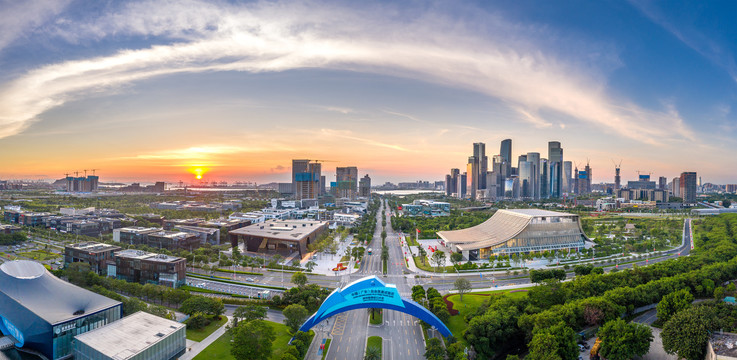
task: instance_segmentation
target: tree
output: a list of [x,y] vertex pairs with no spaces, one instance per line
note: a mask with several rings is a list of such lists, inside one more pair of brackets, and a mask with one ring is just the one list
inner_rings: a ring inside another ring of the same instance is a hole
[[465,278],[460,277],[456,279],[454,283],[454,287],[458,292],[460,296],[461,302],[463,299],[463,294],[471,290],[471,283]]
[[694,306],[681,311],[672,316],[668,322],[666,322],[660,335],[662,339],[664,349],[667,353],[676,355],[680,358],[688,360],[699,360],[704,358],[707,342],[709,341],[710,333],[715,327],[716,322],[715,313],[712,309],[706,306]]
[[551,327],[541,328],[533,333],[533,337],[529,345],[529,354],[526,358],[533,360],[546,360],[559,359],[563,360],[576,359],[578,355],[578,348],[576,342],[576,332],[562,322],[559,323]]
[[445,352],[443,348],[439,339],[435,338],[432,338],[427,341],[426,346],[425,358],[428,360],[445,360]]
[[262,320],[266,318],[267,312],[267,308],[265,307],[252,304],[247,304],[243,306],[240,306],[235,310],[233,315],[234,321],[234,326],[238,325],[239,321],[244,321],[246,322],[254,320]]
[[299,287],[303,287],[308,281],[307,277],[303,272],[299,271],[293,274],[291,278],[291,282],[299,286]]
[[187,328],[195,330],[203,328],[211,323],[211,320],[204,314],[200,312],[195,312],[186,322]]
[[90,265],[84,262],[75,262],[68,265],[65,270],[65,274],[68,280],[75,285],[84,286],[88,285],[86,284],[87,275],[90,271]]
[[688,289],[683,289],[664,296],[657,306],[657,317],[660,322],[663,323],[667,322],[674,314],[689,307],[694,299]]
[[305,268],[309,271],[311,272],[317,264],[317,263],[311,260],[305,264]]
[[293,304],[286,307],[282,312],[285,317],[284,322],[287,326],[292,332],[296,332],[299,328],[304,322],[307,318],[309,314],[307,310],[304,306],[297,304]]
[[367,347],[365,357],[364,355],[364,360],[380,360],[382,357],[381,350],[376,346],[371,345]]
[[454,265],[463,260],[463,256],[461,253],[457,252],[453,252],[452,254],[451,252],[450,259],[451,261]]
[[601,340],[600,355],[604,358],[611,360],[627,360],[647,354],[650,347],[650,343],[653,339],[652,331],[648,326],[636,323],[627,323],[621,319],[617,319],[605,323],[599,330],[597,334]]
[[198,312],[211,315],[215,317],[221,315],[224,311],[224,306],[221,299],[215,298],[210,298],[202,296],[192,296],[184,301],[180,307],[179,311],[186,314],[191,315]]
[[427,259],[427,253],[425,249],[424,249],[422,245],[418,246],[418,254],[423,264],[425,264]]
[[412,300],[420,304],[425,297],[426,293],[424,289],[421,285],[416,285],[412,287]]
[[276,337],[273,329],[269,324],[262,320],[254,320],[247,322],[242,322],[232,330],[232,337],[231,354],[238,360],[266,360],[270,358],[272,351],[272,344]]
[[724,288],[720,286],[721,287],[716,287],[714,290],[714,298],[717,300],[721,300],[724,298],[725,294],[725,290]]
[[438,268],[445,265],[446,259],[444,251],[436,250],[433,254],[431,258]]

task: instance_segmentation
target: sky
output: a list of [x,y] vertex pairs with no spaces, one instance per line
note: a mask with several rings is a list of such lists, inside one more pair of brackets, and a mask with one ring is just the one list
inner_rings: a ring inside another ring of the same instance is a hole
[[622,162],[623,180],[635,179],[638,172],[674,178],[684,171],[697,171],[704,182],[737,183],[736,131],[737,54],[737,1],[374,1],[146,1],[0,0],[0,179],[59,179],[66,173],[94,168],[103,181],[193,181],[195,168],[203,169],[205,181],[290,182],[291,159],[324,159],[323,174],[334,181],[334,166],[358,166],[359,176],[368,173],[376,185],[387,181],[442,180],[450,168],[464,168],[474,142],[485,142],[488,157],[498,154],[501,139],[513,139],[513,157],[533,151],[547,157],[547,141],[561,141],[565,160],[591,165],[595,182],[613,182],[614,162]]

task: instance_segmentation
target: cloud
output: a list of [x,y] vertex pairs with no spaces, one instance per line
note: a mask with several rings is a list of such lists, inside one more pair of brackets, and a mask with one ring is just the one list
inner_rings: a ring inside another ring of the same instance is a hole
[[385,110],[383,112],[388,114],[397,116],[409,119],[416,122],[426,122],[414,116],[398,112],[397,112]]
[[408,149],[398,145],[390,144],[378,141],[372,139],[355,136],[350,130],[346,130],[321,129],[316,133],[323,136],[332,137],[336,137],[360,142],[369,145],[379,147],[387,148],[400,151],[407,152],[412,151]]
[[1,51],[18,39],[25,36],[64,10],[71,0],[26,0],[22,1],[0,0],[0,51]]
[[281,173],[285,172],[290,169],[281,165],[277,165],[276,167],[270,169],[270,172],[275,173]]
[[163,150],[145,154],[139,154],[131,157],[115,158],[120,159],[155,160],[176,160],[201,161],[212,160],[223,156],[235,154],[264,152],[274,150],[266,147],[249,147],[239,146],[217,145],[205,145],[186,148]]
[[[46,111],[70,101],[108,92],[141,80],[171,74],[222,71],[269,72],[311,68],[337,69],[402,77],[471,90],[499,99],[518,111],[520,120],[545,128],[549,124],[534,114],[543,110],[553,111],[593,125],[608,132],[649,144],[657,144],[664,140],[691,138],[691,132],[677,115],[669,111],[648,111],[627,100],[609,97],[602,85],[601,74],[571,57],[567,59],[557,56],[546,39],[538,40],[546,31],[506,21],[502,16],[486,13],[461,21],[445,15],[447,9],[404,9],[391,5],[365,5],[373,8],[357,9],[317,3],[258,2],[241,5],[192,1],[143,1],[128,4],[88,23],[61,22],[53,30],[56,36],[71,42],[87,39],[105,39],[121,35],[151,37],[169,42],[135,50],[122,50],[110,55],[43,66],[0,86],[0,138],[19,133]],[[407,150],[398,146],[373,142],[378,146]]]
[[331,112],[336,112],[347,115],[348,114],[356,112],[353,109],[341,107],[327,106],[317,106],[321,109]]

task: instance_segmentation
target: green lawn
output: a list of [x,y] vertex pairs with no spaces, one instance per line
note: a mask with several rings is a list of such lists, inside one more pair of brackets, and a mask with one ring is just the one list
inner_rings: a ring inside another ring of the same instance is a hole
[[447,298],[453,304],[453,308],[459,311],[459,315],[452,316],[446,325],[456,338],[465,344],[465,341],[462,336],[462,332],[468,327],[464,317],[468,314],[475,312],[480,305],[491,296],[506,294],[506,296],[517,297],[522,297],[527,296],[527,293],[522,291],[512,292],[516,289],[510,290],[499,290],[482,292],[468,293],[464,294],[462,302],[460,299],[460,295],[456,294],[452,295]]
[[60,257],[61,255],[44,250],[33,250],[35,251],[17,253],[19,255],[28,258],[40,261],[45,261],[50,259],[54,259]]
[[328,350],[331,342],[331,339],[327,339],[325,345],[322,356],[322,360],[324,360],[326,356]]
[[221,316],[220,320],[211,322],[210,324],[205,327],[201,329],[194,330],[189,328],[186,329],[186,337],[187,339],[199,342],[203,340],[208,336],[227,322],[227,316]]
[[367,349],[371,347],[376,347],[380,350],[378,351],[383,354],[382,351],[382,344],[383,340],[382,337],[376,336],[372,336],[367,338],[367,345],[366,347]]
[[370,314],[369,316],[370,322],[370,324],[375,325],[381,325],[383,322],[383,311],[382,309],[378,309],[380,310],[375,314],[373,318],[372,319]]
[[[228,360],[236,360],[230,353],[231,345],[230,346],[231,337],[230,332],[227,332],[219,338],[194,358],[196,360],[207,360],[211,359]],[[273,352],[271,358],[273,360],[279,360],[287,348],[287,345],[292,336],[288,333],[286,325],[267,321],[272,327],[275,330],[276,338],[272,345]]]

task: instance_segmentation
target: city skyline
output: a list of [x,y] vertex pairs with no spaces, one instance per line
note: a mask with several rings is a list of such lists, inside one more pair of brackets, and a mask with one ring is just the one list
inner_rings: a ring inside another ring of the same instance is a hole
[[622,180],[635,179],[639,169],[672,179],[685,171],[696,171],[705,182],[734,183],[732,150],[736,150],[733,106],[737,88],[734,39],[737,27],[728,20],[736,4],[670,4],[666,7],[640,2],[583,4],[523,2],[503,4],[441,2],[426,4],[311,2],[307,3],[269,2],[231,3],[194,1],[171,3],[140,1],[100,4],[95,2],[33,1],[0,4],[0,108],[0,152],[6,154],[1,179],[60,179],[68,172],[99,167],[100,181],[194,181],[193,169],[204,169],[203,180],[289,182],[292,159],[335,159],[322,170],[334,182],[334,167],[358,166],[359,178],[368,172],[374,185],[388,181],[441,180],[450,168],[465,168],[471,143],[486,143],[490,167],[502,139],[513,138],[512,161],[527,153],[548,154],[548,141],[559,141],[565,149],[565,160],[581,164],[590,159],[595,182],[614,182],[614,160],[622,162]]

